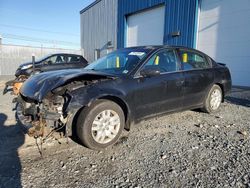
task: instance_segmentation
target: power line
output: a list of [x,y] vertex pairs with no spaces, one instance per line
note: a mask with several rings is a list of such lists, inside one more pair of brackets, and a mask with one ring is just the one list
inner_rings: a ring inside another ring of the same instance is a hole
[[79,45],[81,44],[67,41],[56,40],[52,40],[39,38],[28,37],[26,36],[16,35],[4,33],[2,33],[2,38],[6,38],[11,39],[20,40],[34,42],[44,43],[51,44],[57,44],[66,45],[77,46],[81,46]]
[[80,36],[76,34],[63,32],[51,31],[40,29],[36,29],[22,26],[18,26],[5,24],[0,24],[0,26],[4,27],[13,28],[17,28],[27,30],[39,32],[50,33],[64,35],[78,37]]

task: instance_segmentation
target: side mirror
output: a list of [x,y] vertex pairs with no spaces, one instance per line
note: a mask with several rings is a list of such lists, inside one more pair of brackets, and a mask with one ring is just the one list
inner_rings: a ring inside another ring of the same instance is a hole
[[148,68],[141,70],[140,73],[143,77],[151,77],[155,76],[160,75],[160,70],[157,68],[149,68],[147,69]]

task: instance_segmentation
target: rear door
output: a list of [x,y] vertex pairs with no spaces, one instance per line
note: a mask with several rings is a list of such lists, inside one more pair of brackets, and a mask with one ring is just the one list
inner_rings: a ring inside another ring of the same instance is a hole
[[141,70],[145,69],[149,69],[153,67],[157,67],[160,71],[160,75],[149,77],[142,77],[134,78],[134,92],[136,115],[138,119],[140,119],[146,116],[150,116],[166,112],[175,111],[182,108],[182,84],[184,83],[184,79],[183,75],[181,71],[179,71],[180,68],[177,55],[175,49],[165,49],[161,50],[151,57],[149,61],[143,66]]
[[185,80],[185,82],[183,86],[183,107],[186,108],[190,108],[202,105],[207,94],[209,90],[212,86],[214,81],[214,73],[212,69],[212,64],[209,60],[205,55],[194,50],[184,49],[179,49],[179,56],[181,60],[182,68]]
[[69,68],[83,68],[87,65],[87,61],[84,61],[82,56],[72,55],[67,55],[67,65],[65,65]]

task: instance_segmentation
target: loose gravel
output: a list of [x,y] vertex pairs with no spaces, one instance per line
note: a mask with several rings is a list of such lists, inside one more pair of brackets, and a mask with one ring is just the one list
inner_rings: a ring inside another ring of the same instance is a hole
[[187,111],[146,120],[134,126],[130,132],[125,132],[119,141],[114,146],[102,151],[94,151],[87,149],[71,140],[67,143],[65,139],[54,140],[43,145],[43,157],[41,157],[33,139],[27,138],[16,123],[14,117],[14,113],[11,109],[11,95],[0,96],[0,187],[77,187],[201,187],[250,187],[250,90],[235,88],[217,113],[213,114],[208,114],[197,111]]

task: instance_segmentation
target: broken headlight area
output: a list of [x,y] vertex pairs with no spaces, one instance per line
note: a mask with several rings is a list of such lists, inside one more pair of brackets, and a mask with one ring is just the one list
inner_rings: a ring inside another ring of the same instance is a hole
[[70,101],[70,96],[66,94],[62,96],[58,95],[55,95],[51,93],[40,103],[24,98],[26,97],[20,96],[19,101],[19,109],[18,107],[19,112],[17,112],[20,121],[25,125],[27,129],[27,133],[31,136],[36,137],[46,137],[53,132],[58,131],[66,135],[64,128],[67,122],[68,116],[65,110],[69,101]]
[[71,93],[76,90],[80,88],[86,87],[106,79],[101,79],[97,80],[93,79],[94,80],[77,80],[71,81],[65,84],[50,91],[42,101],[40,102],[26,98],[20,94],[20,98],[18,102],[20,103],[21,107],[21,115],[25,117],[25,122],[22,124],[26,125],[29,124],[27,133],[31,136],[38,137],[43,137],[48,138],[46,137],[52,133],[50,132],[59,132],[67,136],[67,132],[66,125],[74,113],[74,107],[68,105],[71,103],[72,99]]

